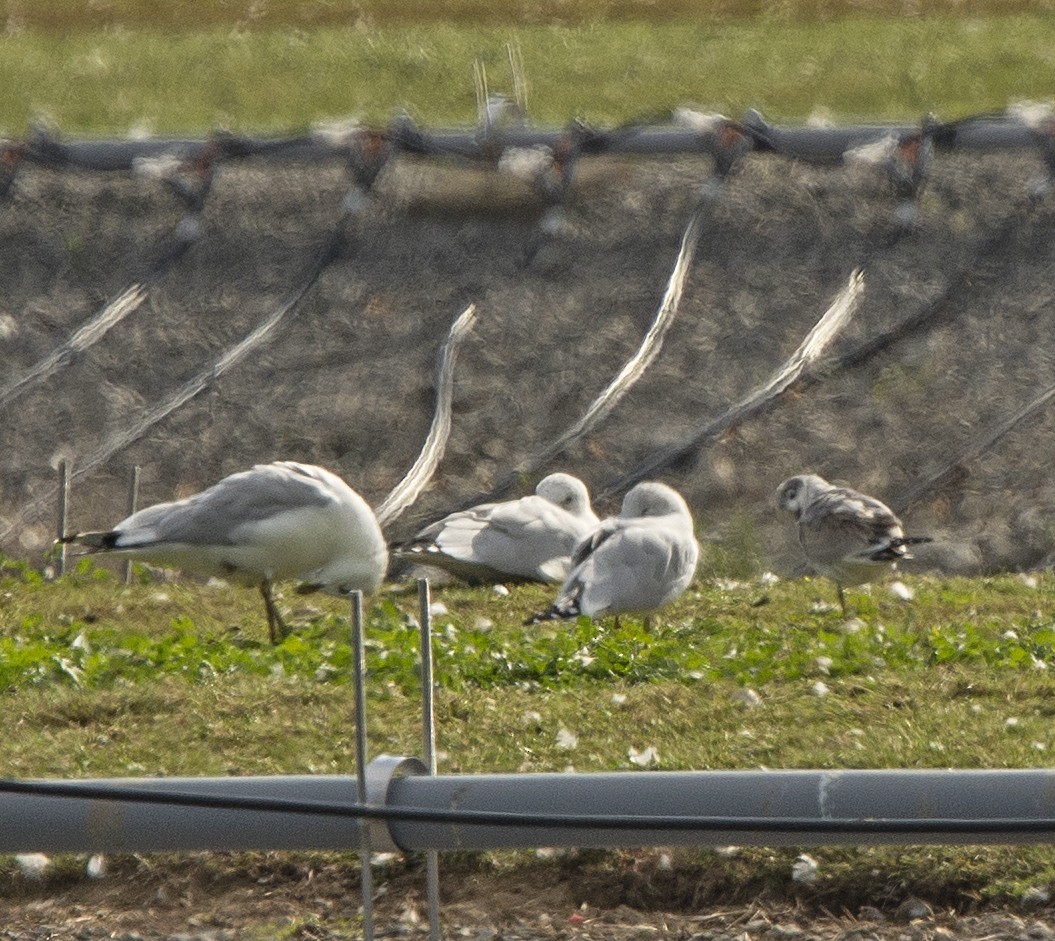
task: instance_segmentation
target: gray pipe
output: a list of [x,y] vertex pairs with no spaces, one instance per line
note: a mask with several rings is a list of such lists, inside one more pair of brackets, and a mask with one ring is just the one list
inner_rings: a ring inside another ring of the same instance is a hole
[[[476,850],[549,846],[616,847],[667,845],[767,845],[987,843],[1051,842],[1055,837],[1055,770],[932,770],[629,772],[589,774],[472,775],[428,776],[424,765],[415,759],[381,756],[369,764],[367,778],[368,806],[396,811],[447,810],[524,815],[514,826],[412,820],[370,821],[373,850]],[[210,809],[110,800],[6,793],[0,787],[0,852],[100,852],[269,849],[350,849],[360,844],[359,822],[350,817],[253,810]],[[63,786],[150,789],[217,796],[319,802],[352,809],[356,802],[356,778],[342,776],[245,777],[247,778],[119,779],[62,782]],[[753,829],[682,830],[649,826],[649,816],[740,818],[759,825]],[[530,815],[609,816],[634,818],[637,825],[558,827],[551,822],[533,823]],[[852,828],[858,821],[915,821],[909,832],[886,833]],[[822,832],[817,826],[850,820],[850,829]]]
[[[0,852],[69,852],[92,853],[270,849],[351,849],[360,846],[360,823],[357,819],[239,811],[102,800],[0,793]],[[356,777],[335,776],[109,779],[62,783],[173,791],[185,793],[345,803],[351,805],[356,802]]]
[[975,843],[1051,842],[1055,834],[1011,832],[942,832],[941,820],[1051,820],[1055,815],[1055,770],[916,771],[884,770],[832,771],[774,771],[661,772],[404,777],[393,781],[388,793],[388,806],[574,815],[699,816],[817,821],[884,819],[897,820],[934,819],[934,829],[909,833],[811,832],[808,825],[799,830],[718,830],[706,833],[665,830],[623,831],[604,829],[516,828],[390,820],[392,840],[403,849],[482,849],[541,846],[768,845]]
[[[920,131],[918,125],[866,125],[825,128],[769,125],[757,112],[749,112],[742,121],[756,136],[787,155],[811,161],[838,161],[852,148],[892,135],[899,136]],[[38,139],[30,150],[30,158],[46,162],[59,160],[102,171],[128,170],[137,158],[167,155],[186,157],[198,152],[206,141],[181,139],[113,140],[60,140]],[[498,153],[505,147],[553,146],[569,133],[565,128],[507,127],[488,135],[477,129],[429,131],[412,127],[403,131],[432,154],[474,158]],[[607,153],[647,156],[678,154],[710,153],[715,145],[712,136],[674,125],[597,131],[607,142],[600,148]],[[970,121],[944,128],[941,140],[945,148],[984,150],[1020,149],[1036,146],[1036,134],[1026,124],[1010,119],[993,118]],[[320,137],[265,139],[238,138],[238,157],[259,156],[287,159],[320,159],[345,156],[348,149]]]

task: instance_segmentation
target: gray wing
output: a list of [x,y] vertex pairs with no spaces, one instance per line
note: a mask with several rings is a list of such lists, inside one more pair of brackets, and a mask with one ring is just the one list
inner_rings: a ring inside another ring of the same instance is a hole
[[842,541],[853,540],[859,546],[863,544],[881,544],[903,535],[902,525],[897,516],[883,503],[877,499],[847,488],[833,488],[819,496],[807,507],[800,520],[804,528],[827,533],[829,537]]
[[691,581],[698,559],[698,545],[693,535],[682,526],[669,526],[669,520],[652,519],[638,521],[623,528],[596,548],[580,571],[580,576],[585,585],[581,604],[586,613],[648,612],[679,596]]
[[183,500],[155,505],[132,515],[114,528],[116,536],[112,549],[173,543],[193,545],[231,545],[238,542],[240,533],[245,527],[297,510],[329,504],[333,498],[308,476],[273,465],[260,465],[249,470],[229,476],[206,490]]
[[[826,575],[842,584],[855,584],[870,578],[880,559],[874,557],[904,535],[901,524],[893,512],[879,500],[846,488],[833,488],[811,503],[800,519],[799,539],[807,558],[820,574]],[[892,550],[895,554],[905,554],[903,547]]]
[[566,559],[587,527],[577,518],[545,499],[537,496],[529,496],[519,500],[481,505],[449,516],[421,531],[411,545],[400,551],[401,557],[445,569],[461,578],[472,581],[509,579],[555,581],[548,564],[557,559]]

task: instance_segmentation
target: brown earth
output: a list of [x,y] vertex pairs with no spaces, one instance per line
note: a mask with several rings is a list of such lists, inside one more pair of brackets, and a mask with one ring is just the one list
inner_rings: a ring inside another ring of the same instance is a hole
[[[913,230],[890,247],[897,205],[882,175],[861,168],[804,166],[773,156],[752,156],[728,186],[707,224],[679,314],[658,359],[609,420],[551,465],[576,472],[598,493],[657,449],[683,440],[761,383],[796,346],[855,267],[867,261],[865,301],[831,351],[836,357],[948,295],[937,321],[851,369],[823,370],[772,409],[705,445],[695,458],[661,475],[687,495],[701,533],[780,573],[800,564],[789,525],[772,506],[773,490],[784,477],[809,469],[896,503],[1055,381],[1054,213],[1044,202],[1025,214],[1026,188],[1041,167],[1032,154],[938,156]],[[123,517],[130,467],[141,464],[143,503],[190,493],[253,463],[285,458],[319,463],[340,473],[376,506],[415,458],[431,418],[433,361],[452,320],[471,300],[479,305],[480,321],[459,362],[453,433],[432,488],[389,531],[393,540],[483,492],[576,420],[639,345],[656,311],[708,162],[702,159],[596,163],[583,168],[565,231],[523,266],[542,205],[521,185],[480,173],[402,161],[387,170],[346,248],[274,340],[96,470],[74,479],[70,528],[102,527]],[[341,165],[224,165],[206,205],[202,238],[153,288],[146,303],[106,337],[4,409],[0,501],[0,549],[39,563],[55,532],[55,466],[65,456],[77,463],[249,332],[300,282],[335,224],[348,180]],[[181,206],[156,183],[119,175],[29,169],[22,173],[0,223],[2,388],[37,364],[144,271],[181,217]],[[298,862],[242,867],[210,884],[208,863],[169,866],[152,880],[150,860],[119,862],[110,879],[5,891],[0,938],[222,938],[284,920],[297,926],[290,937],[327,937],[327,919],[355,915],[354,865],[311,871]],[[662,914],[584,900],[573,872],[554,882],[521,887],[459,879],[445,885],[448,934],[468,937],[889,938],[1048,938],[1051,913],[932,914],[920,920],[758,903]],[[1042,408],[926,493],[904,513],[910,529],[939,537],[919,563],[965,573],[1043,565],[1055,550],[1055,487],[1048,470],[1055,439],[1055,414]],[[419,934],[423,917],[419,873],[392,879],[380,922],[387,934]],[[598,510],[614,510],[619,494],[611,494]]]
[[[493,941],[641,941],[648,938],[696,941],[1048,941],[1055,936],[1055,912],[1049,906],[1024,903],[1015,910],[935,905],[910,896],[883,907],[855,904],[852,909],[810,885],[772,897],[762,890],[751,902],[722,891],[699,864],[683,868],[662,849],[615,854],[575,853],[561,860],[492,869],[456,857],[453,863],[441,862],[440,923],[443,937]],[[356,864],[353,860],[262,853],[109,858],[103,879],[90,879],[69,870],[34,881],[15,875],[5,880],[0,918],[0,939],[7,941],[82,941],[105,938],[120,941],[232,941],[243,938],[340,939],[360,933],[363,915]],[[378,938],[429,938],[424,866],[420,858],[391,862],[375,884],[374,929]]]
[[[525,186],[489,175],[402,160],[384,172],[373,204],[291,321],[272,341],[99,468],[74,479],[70,527],[99,528],[124,516],[130,467],[141,464],[143,503],[185,495],[256,462],[294,458],[329,466],[377,505],[415,458],[431,417],[433,364],[451,321],[472,300],[480,320],[459,362],[453,433],[432,488],[389,529],[394,540],[493,486],[577,419],[639,345],[656,311],[708,161],[700,159],[585,164],[568,216],[571,230],[544,244],[529,266],[520,264],[535,232],[540,205]],[[958,458],[979,436],[1029,401],[1055,378],[1051,208],[1020,211],[1040,161],[1024,154],[938,156],[913,231],[889,248],[897,203],[875,169],[803,166],[775,156],[753,156],[730,183],[708,221],[680,310],[658,360],[607,421],[550,465],[577,472],[598,493],[661,447],[684,440],[758,385],[791,353],[856,266],[866,263],[866,298],[830,352],[838,356],[948,295],[937,322],[857,366],[828,373],[660,475],[685,493],[704,538],[728,537],[770,569],[788,571],[799,563],[789,525],[773,507],[772,493],[782,478],[809,469],[891,501]],[[56,375],[6,405],[0,493],[0,550],[38,561],[54,536],[56,465],[63,456],[77,463],[246,335],[297,287],[334,226],[347,182],[342,166],[260,163],[225,164],[206,205],[202,240],[156,284],[142,307]],[[0,319],[5,385],[32,368],[129,284],[140,278],[181,217],[180,205],[157,183],[124,175],[30,169],[23,171],[0,223],[0,267],[6,288]],[[1055,433],[1055,411],[1041,409],[906,510],[908,527],[940,537],[920,563],[966,572],[1038,566],[1055,548],[1055,487],[1047,470]],[[620,495],[612,492],[598,510],[615,510]]]

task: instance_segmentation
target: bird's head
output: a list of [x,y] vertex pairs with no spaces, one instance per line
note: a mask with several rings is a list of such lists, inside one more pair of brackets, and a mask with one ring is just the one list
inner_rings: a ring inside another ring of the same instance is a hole
[[779,508],[799,515],[813,500],[819,493],[830,486],[822,477],[812,474],[794,476],[781,483],[777,490],[776,495],[777,504]]

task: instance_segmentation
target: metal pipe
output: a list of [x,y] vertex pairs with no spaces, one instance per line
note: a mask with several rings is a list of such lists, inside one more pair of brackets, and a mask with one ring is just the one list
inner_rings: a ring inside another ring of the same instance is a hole
[[[438,851],[550,846],[615,847],[667,845],[819,845],[1055,843],[1055,770],[919,770],[638,772],[428,776],[426,767],[415,759],[381,755],[369,765],[367,806],[382,813],[455,812],[505,814],[505,824],[405,819],[374,821],[373,850]],[[361,831],[355,816],[355,779],[341,776],[97,780],[61,782],[63,790],[92,789],[91,797],[47,796],[0,791],[0,852],[105,852],[268,849],[349,849],[358,845]],[[113,791],[115,798],[128,789],[229,798],[275,799],[328,805],[329,813],[156,804],[100,797],[96,791]],[[676,818],[710,818],[710,822],[681,826]],[[894,830],[868,824],[905,823]],[[554,815],[581,819],[556,824]],[[598,826],[596,818],[606,818],[614,826]]]
[[[351,596],[352,630],[352,662],[355,691],[355,731],[357,766],[356,771],[358,803],[365,804],[368,798],[367,769],[368,744],[365,694],[366,676],[363,610],[363,592],[355,589]],[[362,820],[359,835],[360,861],[360,881],[363,911],[364,941],[373,941],[374,933],[373,904],[373,877],[371,859],[371,836],[369,827]]]
[[[434,674],[432,650],[431,613],[431,594],[428,578],[418,579],[418,589],[420,624],[421,681],[423,731],[423,760],[431,777],[437,774],[435,708],[434,697]],[[429,849],[426,854],[426,883],[430,941],[440,941],[440,885],[438,851]]]
[[[69,797],[47,797],[11,793],[0,794],[0,846],[3,852],[54,852],[105,853],[183,851],[214,849],[348,849],[359,846],[360,823],[357,819],[215,809]],[[351,805],[356,799],[356,778],[342,775],[273,777],[101,779],[68,783],[116,789],[134,787],[138,789],[233,797],[265,797],[286,800],[335,802]]]
[[[138,501],[141,472],[141,466],[137,464],[132,467],[126,516],[132,516],[138,508]],[[131,586],[133,571],[133,561],[129,558],[123,562],[123,581],[126,586]]]
[[56,556],[55,574],[59,578],[65,574],[67,562],[67,551],[68,547],[64,540],[68,527],[71,480],[71,468],[69,460],[64,459],[59,462],[58,474],[59,480],[57,526],[57,542],[58,550]]
[[[1055,815],[1055,770],[908,771],[894,770],[818,771],[780,771],[639,772],[631,773],[425,776],[406,776],[392,782],[386,806],[553,815],[622,815],[646,819],[650,816],[698,816],[805,821],[800,829],[779,829],[690,831],[529,826],[509,827],[390,819],[389,828],[394,843],[407,850],[470,850],[547,846],[603,847],[665,845],[778,845],[1050,842],[1053,832],[942,832],[941,820],[1051,820]],[[933,830],[924,823],[913,833],[878,833],[869,831],[810,832],[810,821],[913,820],[934,820]]]
[[[487,133],[478,128],[428,130],[397,123],[389,131],[403,152],[479,159],[499,154],[507,147],[553,147],[569,136],[569,129],[527,125],[505,128]],[[920,125],[896,124],[851,125],[838,127],[780,126],[768,124],[760,114],[750,111],[740,121],[757,139],[756,149],[771,149],[803,160],[838,161],[847,150],[890,135],[899,136],[920,131]],[[203,139],[91,140],[54,140],[40,137],[32,142],[27,158],[43,163],[60,164],[64,162],[104,172],[130,170],[138,158],[164,156],[191,157],[207,142]],[[675,124],[595,130],[589,133],[584,155],[592,152],[632,155],[657,155],[710,153],[714,145],[711,135]],[[935,121],[936,139],[943,149],[962,148],[981,150],[1021,149],[1036,146],[1035,132],[1024,122],[1000,115],[943,125]],[[261,156],[271,159],[321,159],[346,157],[347,147],[318,135],[296,138],[238,138],[229,158]]]

